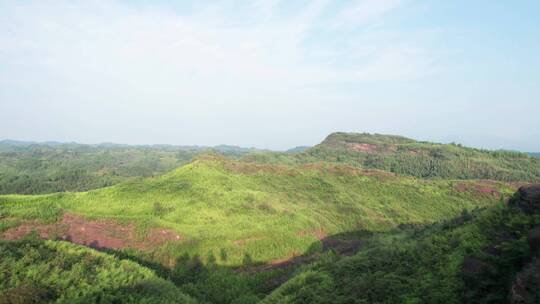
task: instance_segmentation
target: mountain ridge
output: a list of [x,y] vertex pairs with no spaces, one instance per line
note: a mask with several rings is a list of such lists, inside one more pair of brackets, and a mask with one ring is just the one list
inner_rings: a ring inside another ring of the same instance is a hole
[[287,163],[292,164],[322,161],[334,163],[341,163],[353,166],[383,170],[400,174],[424,178],[475,179],[490,179],[506,181],[540,181],[540,160],[525,153],[500,150],[487,150],[465,147],[458,144],[442,144],[419,141],[400,136],[363,133],[351,133],[337,132],[329,135],[321,143],[302,152],[293,154],[287,154],[274,152],[264,153],[253,153],[245,155],[240,159],[248,162],[271,163]]

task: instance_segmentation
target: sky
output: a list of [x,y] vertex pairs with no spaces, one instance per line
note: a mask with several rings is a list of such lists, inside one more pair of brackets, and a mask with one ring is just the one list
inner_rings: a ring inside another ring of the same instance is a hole
[[0,139],[94,143],[209,145],[227,144],[281,150],[296,146],[317,144],[330,133],[335,131],[393,134],[437,142],[455,142],[482,148],[540,151],[540,1],[466,0],[428,0],[202,1],[94,1],[0,1]]

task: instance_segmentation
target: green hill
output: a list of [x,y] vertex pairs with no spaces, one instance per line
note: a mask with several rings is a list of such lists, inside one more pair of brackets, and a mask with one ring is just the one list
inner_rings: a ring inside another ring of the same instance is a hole
[[242,160],[263,163],[283,163],[294,164],[321,161],[345,164],[365,168],[378,169],[405,175],[433,179],[488,179],[504,181],[540,181],[540,159],[536,158],[524,153],[509,151],[494,151],[469,148],[456,144],[441,144],[417,141],[399,136],[361,133],[332,133],[321,144],[297,154],[275,153],[258,153],[246,155]]
[[[540,250],[538,234],[540,205],[537,188],[531,188],[530,194],[512,198],[510,205],[497,204],[469,212],[464,210],[456,216],[427,225],[409,225],[375,234],[355,233],[349,232],[321,237],[321,241],[344,239],[361,240],[359,251],[352,256],[342,256],[331,251],[318,251],[307,252],[298,258],[307,257],[294,270],[275,274],[256,273],[236,274],[214,265],[218,260],[206,262],[207,266],[180,257],[174,270],[165,273],[159,266],[160,276],[169,278],[188,293],[207,303],[258,303],[262,298],[262,303],[497,303],[512,301],[514,303],[538,303],[540,281],[538,277]],[[193,302],[169,282],[155,276],[154,272],[131,261],[63,242],[22,240],[0,243],[1,260],[0,303],[18,301],[86,303],[189,303]],[[272,288],[264,290],[260,287],[277,280],[281,286],[272,292]],[[317,241],[311,245],[317,249]]]
[[[164,242],[163,259],[173,258],[183,253],[205,255],[210,251],[216,255],[220,252],[226,252],[228,257],[222,264],[240,265],[247,254],[255,261],[265,262],[299,255],[305,252],[312,244],[325,236],[348,231],[387,231],[402,224],[425,225],[457,215],[463,210],[493,205],[500,201],[501,197],[512,193],[513,187],[498,182],[423,180],[378,171],[357,169],[352,167],[320,163],[294,166],[250,164],[207,155],[160,177],[141,179],[102,189],[79,193],[68,193],[34,196],[9,195],[0,197],[0,215],[8,220],[3,223],[8,227],[35,220],[50,224],[56,222],[67,225],[85,225],[87,221],[109,219],[131,228],[121,233],[131,236],[125,243],[137,248],[139,241],[151,238]],[[117,229],[114,223],[103,224],[102,229]],[[95,240],[99,243],[115,243],[115,239]],[[156,236],[154,228],[168,229]],[[90,223],[95,226],[99,233],[99,223]]]
[[[403,230],[399,233],[385,234],[374,237],[354,256],[341,258],[330,255],[305,267],[266,298],[262,303],[477,303],[539,303],[540,299],[540,225],[540,185],[528,188],[512,199],[509,205],[492,207],[471,213],[465,212],[457,217],[426,228]],[[529,190],[529,195],[522,196]]]

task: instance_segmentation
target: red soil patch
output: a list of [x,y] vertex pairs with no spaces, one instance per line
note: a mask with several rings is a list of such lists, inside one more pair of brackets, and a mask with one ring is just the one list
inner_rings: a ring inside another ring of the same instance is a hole
[[406,150],[406,153],[410,155],[419,155],[423,153],[423,151],[415,149],[408,149],[410,150]]
[[151,228],[148,232],[146,239],[150,240],[151,242],[155,244],[159,244],[164,243],[168,241],[182,241],[183,239],[180,235],[170,230],[161,228]]
[[32,232],[36,232],[40,238],[48,238],[49,232],[53,230],[54,225],[33,225],[30,221],[25,223],[7,230],[2,234],[1,238],[5,240],[15,240],[24,237]]
[[108,220],[87,220],[81,217],[70,214],[64,214],[61,220],[53,224],[40,224],[33,222],[27,222],[17,227],[9,229],[2,234],[2,239],[13,240],[18,239],[23,237],[34,231],[43,239],[58,239],[98,249],[118,249],[122,248],[149,249],[163,244],[168,241],[182,241],[181,236],[165,229],[153,228],[149,230],[145,239],[137,238],[135,227],[132,223],[121,225]]
[[347,143],[347,146],[348,150],[357,152],[368,153],[391,153],[397,151],[397,147],[394,145],[379,145],[364,143]]
[[453,187],[456,191],[461,192],[468,192],[476,194],[480,196],[485,196],[500,197],[500,192],[496,188],[498,184],[495,181],[484,180],[473,183],[459,182],[454,184]]
[[347,145],[349,149],[350,150],[358,152],[373,153],[375,153],[379,151],[379,147],[376,145],[369,144],[365,143],[348,143]]

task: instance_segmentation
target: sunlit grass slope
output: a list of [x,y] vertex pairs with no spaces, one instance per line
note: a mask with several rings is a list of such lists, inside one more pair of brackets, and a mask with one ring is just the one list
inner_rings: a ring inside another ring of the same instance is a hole
[[15,225],[23,219],[37,218],[51,222],[58,218],[60,212],[74,213],[89,218],[110,218],[122,222],[134,222],[142,236],[148,227],[167,227],[182,236],[182,241],[160,249],[160,254],[173,258],[183,253],[198,254],[204,259],[211,251],[216,257],[225,251],[227,259],[218,259],[218,263],[233,265],[241,264],[246,253],[255,261],[267,261],[302,254],[321,236],[356,230],[384,231],[402,224],[420,224],[431,223],[457,215],[463,210],[497,204],[502,196],[516,190],[502,183],[490,182],[422,180],[394,175],[379,171],[365,171],[340,165],[314,164],[295,166],[250,164],[212,156],[205,156],[160,177],[142,179],[84,193],[67,193],[37,196],[0,196],[0,216],[6,219],[4,226]]
[[330,256],[305,267],[265,299],[262,303],[449,303],[538,303],[540,281],[537,262],[540,252],[530,248],[532,231],[540,222],[539,215],[527,214],[510,204],[491,207],[470,213],[466,212],[455,218],[423,228],[404,229],[397,233],[381,234],[370,239],[355,256],[347,257]]

